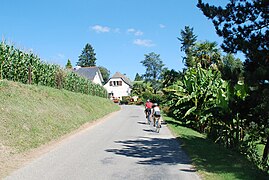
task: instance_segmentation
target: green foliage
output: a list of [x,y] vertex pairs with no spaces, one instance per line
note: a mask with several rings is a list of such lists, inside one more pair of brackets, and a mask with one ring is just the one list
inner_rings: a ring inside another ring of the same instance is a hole
[[104,81],[104,85],[107,81],[108,82],[110,74],[110,71],[106,68],[102,66],[100,66],[98,67],[102,75]]
[[139,81],[135,81],[133,85],[132,92],[132,96],[138,96],[139,98],[138,102],[135,103],[138,104],[142,104],[148,100],[149,99],[153,102],[160,104],[164,101],[163,94],[161,91],[159,91],[155,93],[154,94],[154,90],[149,82]]
[[217,67],[217,68],[222,66],[221,57],[220,59],[221,55],[219,48],[218,50],[217,44],[216,42],[212,42],[206,41],[201,43],[196,43],[191,49],[189,55],[190,56],[192,56],[188,58],[191,59],[192,63],[190,64],[194,65],[191,67],[195,67],[198,63],[200,64],[202,68],[207,69],[212,65]]
[[151,84],[143,81],[135,81],[133,85],[132,92],[132,96],[137,96],[142,97],[144,93],[152,94],[153,92],[153,87],[152,89]]
[[[252,104],[245,104],[250,96],[250,92],[248,86],[243,81],[239,81],[235,84],[224,81],[221,77],[221,73],[213,68],[204,69],[198,64],[197,68],[188,68],[185,72],[182,80],[180,80],[164,89],[166,113],[170,114],[180,122],[180,124],[187,126],[204,133],[215,142],[222,144],[228,148],[237,150],[244,154],[258,166],[265,170],[268,169],[268,161],[265,157],[263,162],[261,156],[257,153],[257,143],[266,142],[268,135],[268,122],[268,104],[267,91],[265,91],[255,98],[264,98],[264,102],[257,106]],[[254,109],[248,108],[249,105]],[[253,125],[255,121],[256,125]],[[249,118],[250,115],[252,119]]]
[[67,69],[72,69],[72,65],[70,60],[69,58],[65,67]]
[[[223,40],[222,48],[227,52],[235,53],[239,51],[244,53],[246,57],[246,62],[245,64],[248,75],[249,81],[251,78],[252,83],[259,83],[259,81],[267,79],[268,81],[269,73],[269,62],[268,60],[269,54],[268,50],[269,46],[268,40],[269,30],[268,31],[269,16],[268,1],[262,0],[258,1],[236,0],[231,1],[224,7],[217,7],[213,5],[209,5],[208,3],[203,3],[202,0],[199,0],[197,6],[201,9],[205,16],[209,18],[213,23],[215,27],[216,31],[219,36],[223,37],[224,41]],[[267,71],[262,76],[258,76],[257,71],[259,67]]]
[[151,102],[160,104],[161,103],[163,99],[162,100],[162,95],[160,94],[155,94],[147,92],[145,92],[144,94],[143,92],[142,98],[145,103],[148,98]]
[[239,80],[243,79],[243,64],[241,60],[237,58],[236,60],[233,54],[228,54],[225,56],[223,56],[223,65],[220,69],[221,73],[222,73],[222,77],[224,80],[228,80],[232,82],[234,84],[236,84]]
[[164,89],[164,91],[168,100],[166,103],[174,113],[174,116],[178,119],[182,119],[183,124],[188,124],[200,131],[203,132],[210,121],[212,124],[213,116],[213,111],[218,108],[227,108],[227,85],[221,78],[219,72],[212,69],[206,70],[198,66],[198,68],[189,68],[185,73],[182,81],[178,81],[175,84]]
[[192,47],[193,46],[195,45],[197,38],[198,37],[194,34],[193,29],[188,26],[185,26],[184,30],[181,30],[180,35],[182,36],[177,38],[181,43],[181,45],[182,45],[180,49],[185,52],[186,55],[187,56],[182,59],[185,60],[185,66],[188,67],[193,67],[193,63],[190,54]]
[[82,53],[79,57],[79,59],[77,63],[77,65],[82,67],[95,66],[96,64],[96,53],[94,53],[94,50],[92,46],[88,43],[87,43],[82,51]]
[[137,105],[143,105],[144,103],[142,99],[143,98],[138,98],[136,102],[134,103]]
[[185,52],[187,55],[190,49],[195,43],[197,39],[197,36],[194,34],[193,29],[193,28],[188,27],[190,26],[185,26],[184,30],[181,30],[180,35],[182,36],[177,38],[180,42],[181,41],[182,46],[181,47],[181,51],[185,51]]
[[134,80],[135,81],[142,81],[143,79],[142,75],[141,77],[137,72]]
[[[269,114],[264,112],[269,111],[265,108],[268,104],[263,101],[266,97],[266,92],[269,88],[268,84],[269,70],[269,50],[268,52],[269,44],[268,38],[269,32],[268,28],[269,18],[269,14],[268,1],[262,0],[258,1],[234,0],[227,3],[225,7],[218,7],[204,3],[200,0],[199,0],[197,6],[201,9],[205,16],[209,18],[214,24],[217,34],[224,39],[222,46],[225,52],[233,53],[242,52],[246,58],[244,65],[245,74],[244,75],[245,81],[250,85],[252,90],[249,97],[243,105],[245,106],[247,111],[245,116],[246,120],[245,124],[249,125],[252,121],[258,124],[257,128],[254,130],[259,132],[260,138],[265,139],[265,146],[263,157],[263,161],[267,163],[269,154],[269,136],[266,132],[268,125]],[[254,128],[256,126],[249,126],[250,128]]]
[[[1,75],[1,79],[5,79],[24,83],[28,83],[30,78],[32,84],[47,86],[61,89],[62,88],[75,92],[104,97],[107,97],[107,91],[102,86],[92,83],[91,81],[81,77],[72,72],[61,69],[60,66],[46,63],[42,62],[39,57],[31,53],[25,53],[20,50],[15,48],[14,46],[10,46],[3,42],[1,42],[0,47],[0,61],[1,67],[0,71]],[[29,71],[30,73],[31,76],[29,76]]]
[[216,42],[212,42],[206,41],[201,43],[197,42],[196,43],[197,37],[193,32],[193,28],[188,27],[190,26],[185,26],[185,30],[181,30],[181,37],[177,39],[181,41],[181,50],[185,52],[186,56],[187,57],[182,57],[185,62],[185,66],[189,68],[190,67],[196,67],[198,63],[200,64],[202,68],[206,69],[213,65],[220,67],[222,66],[220,56],[221,58],[221,54],[220,51],[217,47],[217,43]]
[[169,117],[163,117],[163,118],[173,132],[180,141],[182,147],[188,154],[196,168],[199,173],[203,179],[209,180],[221,180],[240,179],[245,180],[260,179],[268,179],[268,174],[261,171],[256,167],[245,157],[238,153],[214,143],[203,134],[198,133],[198,132],[186,127],[181,126],[180,122]]
[[139,63],[143,63],[141,64],[146,67],[146,71],[142,78],[144,78],[146,82],[150,82],[153,88],[155,94],[159,89],[160,91],[161,83],[160,81],[163,68],[164,65],[161,59],[160,60],[160,55],[153,52],[152,52],[148,54],[145,54],[145,59]]
[[121,99],[120,104],[126,104],[127,105],[130,101],[131,97],[129,96],[122,96],[122,101]]
[[173,84],[178,80],[181,80],[183,76],[183,73],[175,71],[174,69],[170,70],[167,70],[163,71],[162,76],[163,77],[162,88],[165,88],[172,85]]
[[57,77],[55,78],[56,84],[56,88],[61,89],[62,89],[64,84],[65,74],[63,70],[61,69],[60,69],[56,72],[55,76]]

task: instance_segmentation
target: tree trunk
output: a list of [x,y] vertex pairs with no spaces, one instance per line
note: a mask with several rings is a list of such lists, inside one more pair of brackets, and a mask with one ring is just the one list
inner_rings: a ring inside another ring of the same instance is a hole
[[268,159],[269,149],[269,137],[268,135],[267,140],[266,145],[265,145],[263,153],[263,158],[262,159],[263,163],[266,163]]

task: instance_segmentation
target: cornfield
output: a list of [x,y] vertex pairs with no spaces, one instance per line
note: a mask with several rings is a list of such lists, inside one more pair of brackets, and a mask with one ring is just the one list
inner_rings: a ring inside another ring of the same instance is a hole
[[26,83],[47,86],[60,89],[65,89],[70,91],[82,93],[90,95],[98,96],[103,97],[107,97],[107,90],[100,85],[93,83],[89,80],[78,75],[73,72],[63,69],[58,65],[50,64],[42,62],[40,58],[32,53],[26,53],[16,48],[12,45],[8,45],[4,42],[0,42],[0,79],[4,79]]

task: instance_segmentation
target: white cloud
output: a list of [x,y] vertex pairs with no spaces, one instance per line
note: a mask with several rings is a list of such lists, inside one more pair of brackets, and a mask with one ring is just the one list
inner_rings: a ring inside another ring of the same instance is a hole
[[139,36],[143,35],[143,32],[139,30],[134,33],[135,36]]
[[159,24],[160,29],[161,28],[165,28],[166,26],[162,24]]
[[132,33],[136,36],[142,36],[144,33],[142,31],[134,29],[135,28],[131,28],[127,29],[128,34],[129,33]]
[[150,47],[155,46],[155,45],[151,40],[143,39],[136,39],[132,42],[135,44],[139,46]]
[[92,27],[92,28],[95,32],[100,33],[110,32],[110,28],[105,26],[97,25],[93,26]]
[[136,32],[135,31],[135,29],[131,28],[130,28],[126,31],[130,33]]

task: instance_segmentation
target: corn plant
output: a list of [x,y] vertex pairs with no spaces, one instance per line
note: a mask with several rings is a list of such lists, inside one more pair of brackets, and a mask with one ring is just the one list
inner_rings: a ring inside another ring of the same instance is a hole
[[91,95],[103,97],[107,97],[107,91],[101,86],[93,83],[89,80],[79,76],[73,72],[68,71],[61,69],[59,65],[50,64],[42,62],[40,58],[32,53],[25,53],[11,45],[8,45],[4,42],[0,42],[0,78],[25,83],[31,82],[32,84],[41,85],[57,88],[61,89],[61,88],[72,91]]

